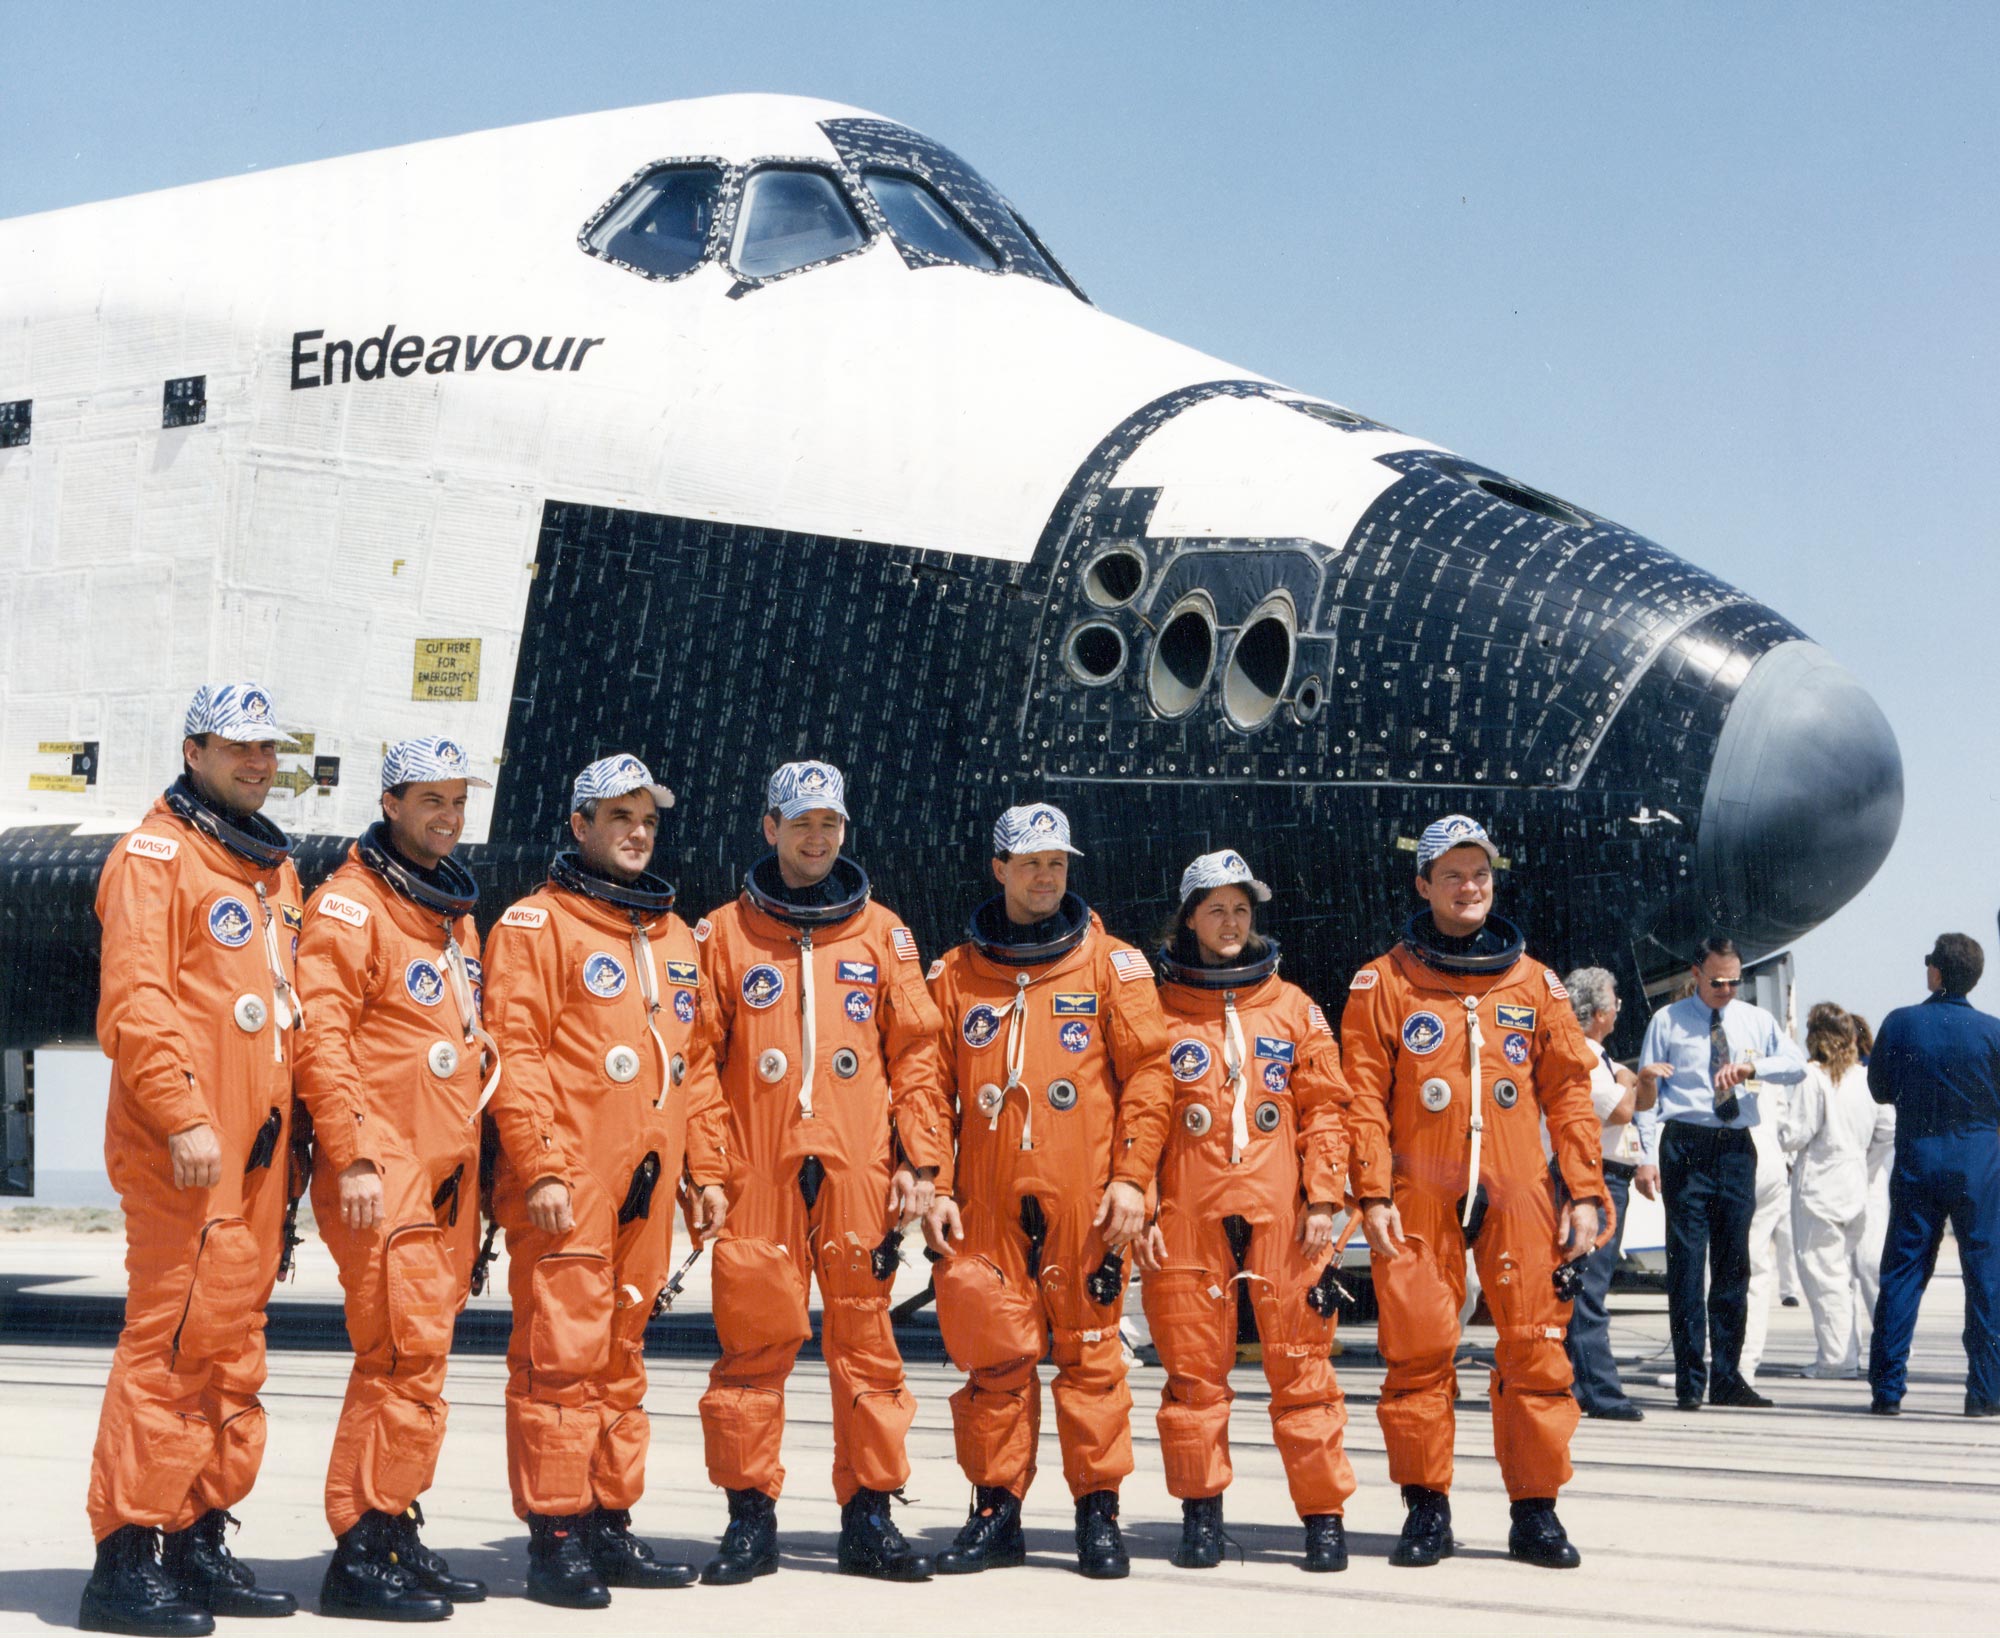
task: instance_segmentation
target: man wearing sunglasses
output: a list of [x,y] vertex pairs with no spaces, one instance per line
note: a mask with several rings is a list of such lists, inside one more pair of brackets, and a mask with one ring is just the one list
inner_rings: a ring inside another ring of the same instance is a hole
[[1907,1384],[1907,1361],[1921,1298],[1934,1268],[1947,1222],[1956,1240],[1964,1290],[1967,1374],[1964,1410],[1969,1417],[2000,1417],[2000,1142],[2000,1020],[1972,1006],[1969,997],[1984,971],[1984,951],[1969,935],[1945,932],[1924,959],[1927,1001],[1890,1012],[1867,1062],[1871,1097],[1897,1110],[1889,1211],[1869,1371],[1873,1414],[1897,1415]]
[[1804,1054],[1767,1011],[1739,999],[1743,965],[1733,941],[1717,936],[1703,942],[1692,968],[1694,993],[1651,1017],[1640,1060],[1659,1082],[1657,1104],[1635,1117],[1645,1155],[1634,1182],[1649,1199],[1665,1196],[1669,1311],[1679,1409],[1700,1410],[1705,1396],[1713,1404],[1751,1408],[1771,1405],[1742,1375],[1740,1366],[1748,1309],[1751,1223],[1756,1203],[1757,1156],[1750,1129],[1760,1123],[1762,1093],[1795,1085],[1805,1078]]

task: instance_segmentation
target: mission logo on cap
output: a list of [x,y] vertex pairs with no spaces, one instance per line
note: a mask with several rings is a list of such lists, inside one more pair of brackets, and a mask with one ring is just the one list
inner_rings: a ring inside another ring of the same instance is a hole
[[471,775],[469,757],[461,745],[449,738],[427,737],[404,740],[393,745],[385,755],[382,766],[382,787],[385,791],[399,784],[462,780],[472,787],[491,789],[491,781]]
[[846,820],[850,816],[844,805],[844,779],[839,769],[827,762],[807,760],[785,763],[772,774],[767,786],[766,807],[777,811],[782,819],[793,819],[809,811],[830,810]]
[[676,797],[671,789],[655,781],[649,768],[638,758],[629,754],[617,754],[593,762],[577,776],[572,792],[572,812],[580,810],[586,802],[609,800],[642,789],[649,791],[661,809],[673,807]]
[[1417,848],[1417,864],[1420,871],[1446,853],[1459,846],[1476,845],[1483,850],[1490,861],[1498,861],[1497,850],[1485,828],[1474,819],[1463,815],[1449,815],[1428,826],[1420,837]]
[[1081,851],[1072,845],[1069,822],[1062,810],[1045,803],[1011,806],[997,820],[993,832],[993,845],[996,855],[1033,854],[1058,850],[1082,857]]
[[1252,899],[1258,903],[1268,902],[1272,895],[1267,885],[1255,879],[1246,861],[1235,850],[1222,850],[1198,856],[1185,870],[1180,883],[1180,896],[1183,902],[1195,893],[1229,885],[1242,885],[1248,888]]
[[184,736],[211,734],[232,742],[255,743],[288,737],[275,721],[269,692],[256,682],[237,682],[202,685],[194,694],[185,719]]

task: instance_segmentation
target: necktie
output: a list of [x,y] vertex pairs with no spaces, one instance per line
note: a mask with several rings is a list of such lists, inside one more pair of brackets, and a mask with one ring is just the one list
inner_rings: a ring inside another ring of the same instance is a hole
[[[1709,1068],[1712,1089],[1721,1070],[1731,1062],[1731,1053],[1723,1026],[1722,1012],[1712,1008],[1709,1030],[1710,1054]],[[1715,1090],[1714,1095],[1714,1111],[1719,1122],[1730,1123],[1737,1118],[1740,1107],[1738,1097],[1733,1090],[1726,1092]]]

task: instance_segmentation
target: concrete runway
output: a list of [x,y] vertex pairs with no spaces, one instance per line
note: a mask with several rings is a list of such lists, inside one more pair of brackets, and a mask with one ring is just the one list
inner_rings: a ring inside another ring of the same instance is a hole
[[[1506,1559],[1507,1506],[1491,1454],[1484,1369],[1462,1370],[1455,1513],[1460,1556],[1430,1571],[1393,1571],[1384,1560],[1402,1518],[1372,1409],[1381,1378],[1368,1327],[1349,1330],[1339,1372],[1354,1413],[1349,1444],[1361,1486],[1347,1512],[1353,1567],[1342,1576],[1308,1577],[1297,1568],[1298,1532],[1270,1438],[1261,1373],[1249,1364],[1237,1370],[1236,1473],[1226,1512],[1244,1557],[1208,1573],[1177,1572],[1166,1560],[1178,1535],[1178,1506],[1163,1490],[1152,1414],[1163,1373],[1135,1369],[1137,1469],[1123,1496],[1134,1573],[1126,1583],[1087,1583],[1071,1572],[1070,1511],[1048,1417],[1039,1480],[1029,1499],[1030,1566],[905,1589],[842,1577],[831,1568],[838,1513],[826,1489],[831,1440],[824,1368],[802,1361],[790,1399],[782,1572],[743,1588],[619,1594],[607,1613],[554,1612],[522,1599],[522,1529],[510,1514],[502,1463],[501,1361],[456,1359],[449,1386],[453,1413],[425,1534],[459,1569],[485,1577],[495,1596],[455,1615],[456,1632],[765,1633],[799,1627],[1007,1634],[1078,1629],[1214,1636],[1341,1624],[1376,1633],[1609,1633],[1946,1634],[1990,1631],[2000,1604],[2000,1423],[1962,1418],[1961,1290],[1949,1246],[1927,1302],[1903,1418],[1869,1418],[1865,1383],[1814,1383],[1791,1375],[1812,1353],[1803,1311],[1777,1309],[1761,1387],[1780,1402],[1775,1410],[1677,1412],[1656,1380],[1666,1349],[1662,1298],[1616,1295],[1613,1342],[1645,1423],[1583,1422],[1562,1514],[1585,1559],[1577,1572],[1538,1571]],[[0,1475],[0,1633],[71,1625],[91,1555],[82,1497],[108,1349],[9,1343],[0,1312],[0,1375],[8,1434]],[[337,1353],[281,1353],[273,1359],[268,1460],[235,1545],[264,1581],[301,1595],[297,1629],[326,1627],[310,1610],[329,1546],[318,1494],[347,1364]],[[653,1363],[651,1489],[634,1522],[675,1556],[704,1555],[719,1531],[724,1508],[704,1479],[696,1405],[703,1365],[666,1359]],[[963,1518],[968,1492],[953,1462],[947,1396],[960,1379],[947,1366],[914,1365],[910,1377],[920,1402],[904,1531],[941,1547]],[[5,1246],[3,1271],[19,1275],[38,1259],[32,1242]],[[74,1279],[79,1255],[46,1258]]]

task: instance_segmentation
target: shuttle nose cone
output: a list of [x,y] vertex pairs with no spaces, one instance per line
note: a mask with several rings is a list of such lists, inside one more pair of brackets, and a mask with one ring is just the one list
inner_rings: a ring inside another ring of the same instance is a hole
[[1792,640],[1758,658],[1728,711],[1705,791],[1697,856],[1697,871],[1713,918],[1757,956],[1789,942],[1823,921],[1858,893],[1884,861],[1898,829],[1903,801],[1902,764],[1895,739],[1881,710],[1848,672],[1815,643]]

